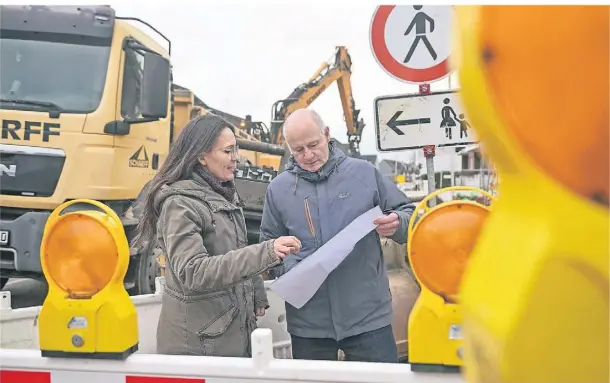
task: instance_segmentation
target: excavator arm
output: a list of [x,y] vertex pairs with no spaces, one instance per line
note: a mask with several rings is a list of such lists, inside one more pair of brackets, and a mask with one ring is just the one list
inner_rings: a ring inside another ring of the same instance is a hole
[[314,101],[336,80],[338,87],[347,128],[347,132],[351,155],[360,155],[359,146],[363,129],[365,125],[363,119],[359,119],[360,110],[356,109],[351,86],[351,58],[346,47],[338,46],[331,62],[324,62],[309,80],[295,88],[288,98],[275,102],[272,108],[272,117],[270,126],[271,142],[280,145],[284,143],[284,138],[282,132],[282,127],[287,117],[295,110],[308,107]]

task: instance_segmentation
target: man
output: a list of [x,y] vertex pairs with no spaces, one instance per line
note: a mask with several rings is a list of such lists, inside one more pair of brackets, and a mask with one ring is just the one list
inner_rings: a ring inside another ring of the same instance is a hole
[[296,236],[301,242],[301,251],[285,257],[283,265],[269,270],[271,278],[279,277],[316,250],[364,212],[378,205],[385,214],[376,219],[377,228],[358,242],[352,252],[328,277],[310,301],[299,310],[286,302],[288,331],[291,335],[293,357],[297,359],[336,360],[339,348],[344,352],[346,360],[397,363],[397,351],[391,325],[392,321],[391,293],[379,236],[384,236],[402,244],[406,242],[408,222],[415,206],[368,161],[348,157],[330,141],[329,129],[317,113],[309,109],[301,109],[292,113],[284,124],[283,133],[292,154],[284,171],[273,180],[267,190],[261,226],[261,240],[288,235]]

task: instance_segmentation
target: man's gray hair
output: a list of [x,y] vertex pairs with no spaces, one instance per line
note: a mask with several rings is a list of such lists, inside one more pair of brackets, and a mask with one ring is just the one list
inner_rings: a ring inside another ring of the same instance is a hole
[[[321,116],[315,110],[311,109],[307,109],[311,116],[314,121],[319,128],[321,133],[323,134],[327,126],[326,125]],[[285,138],[286,136],[286,129],[285,124],[283,124],[282,129],[282,133]]]
[[312,110],[311,111],[313,120],[314,120],[319,128],[321,133],[324,133],[324,131],[326,127],[326,125],[322,118],[316,111]]

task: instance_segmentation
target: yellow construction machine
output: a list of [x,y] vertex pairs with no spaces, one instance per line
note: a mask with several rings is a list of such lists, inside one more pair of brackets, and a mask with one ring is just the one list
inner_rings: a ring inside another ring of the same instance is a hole
[[359,118],[360,110],[356,109],[351,84],[351,71],[352,63],[351,58],[346,47],[339,45],[329,62],[324,62],[309,80],[295,88],[287,98],[275,102],[272,107],[272,114],[270,127],[271,143],[281,145],[285,142],[282,132],[283,123],[290,114],[296,110],[308,107],[336,80],[338,88],[347,129],[349,148],[349,155],[356,156],[360,155],[359,145],[361,140],[362,131],[365,125],[363,119]]

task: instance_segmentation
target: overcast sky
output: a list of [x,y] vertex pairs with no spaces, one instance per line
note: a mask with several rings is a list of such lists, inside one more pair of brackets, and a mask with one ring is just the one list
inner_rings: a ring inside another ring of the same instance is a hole
[[[372,54],[369,42],[369,28],[375,5],[320,4],[302,5],[295,2],[263,2],[214,4],[210,2],[198,5],[191,1],[182,1],[179,6],[168,2],[130,1],[126,2],[110,2],[120,16],[131,16],[146,20],[171,39],[175,82],[190,89],[210,106],[240,116],[251,114],[254,120],[262,121],[269,125],[272,103],[287,97],[295,87],[309,79],[323,62],[330,58],[338,45],[346,45],[352,58],[352,83],[356,105],[360,109],[366,125],[360,149],[365,154],[376,153],[373,102],[376,96],[417,92],[417,86],[400,82],[384,72]],[[331,135],[346,143],[346,129],[337,88],[334,84],[322,94],[310,107],[316,109],[331,128]],[[448,81],[442,81],[432,85],[432,90],[448,89]]]

